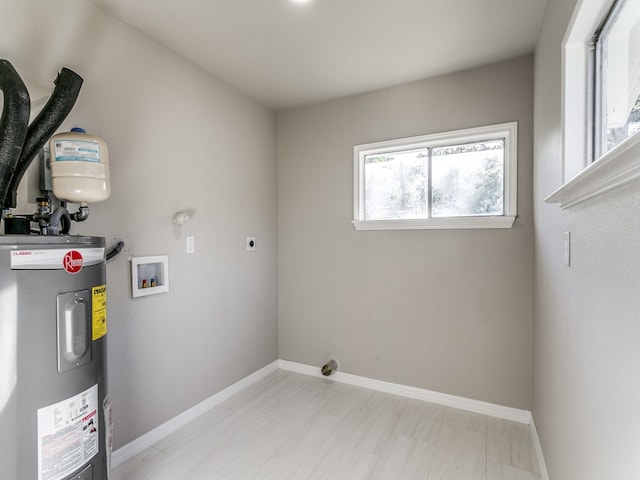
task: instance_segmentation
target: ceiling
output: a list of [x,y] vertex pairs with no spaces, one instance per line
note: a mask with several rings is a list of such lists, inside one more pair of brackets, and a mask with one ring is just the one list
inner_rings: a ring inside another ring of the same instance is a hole
[[373,90],[507,59],[533,52],[538,35],[546,0],[311,0],[305,3],[282,0],[90,0],[113,15],[186,58],[254,99],[275,110]]

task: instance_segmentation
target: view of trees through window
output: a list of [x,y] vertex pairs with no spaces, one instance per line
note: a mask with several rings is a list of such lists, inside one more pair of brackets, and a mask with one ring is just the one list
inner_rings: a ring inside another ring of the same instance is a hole
[[636,101],[624,125],[618,128],[609,128],[607,131],[607,150],[610,150],[622,141],[639,131],[640,131],[640,95]]
[[366,156],[364,174],[365,220],[413,219],[435,217],[504,215],[504,139],[499,139],[467,144],[444,146]]
[[593,68],[595,82],[594,95],[594,112],[595,142],[594,147],[595,160],[640,130],[640,0],[614,0],[601,28],[596,32]]

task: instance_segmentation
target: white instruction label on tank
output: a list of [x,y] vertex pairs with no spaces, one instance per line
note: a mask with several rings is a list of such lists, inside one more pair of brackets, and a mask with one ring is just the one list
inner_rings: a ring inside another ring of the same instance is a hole
[[54,142],[54,161],[80,161],[96,163],[100,163],[100,147],[99,143],[93,141],[73,140],[59,140]]
[[39,409],[37,413],[38,421],[38,480],[60,480],[66,477],[85,464],[99,452],[98,414],[98,385],[94,386],[85,391],[61,402]]

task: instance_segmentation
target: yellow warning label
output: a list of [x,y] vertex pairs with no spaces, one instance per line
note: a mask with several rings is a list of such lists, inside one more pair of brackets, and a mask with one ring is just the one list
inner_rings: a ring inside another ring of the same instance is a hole
[[106,295],[106,285],[93,287],[92,292],[92,338],[94,341],[106,335],[107,331],[107,318]]

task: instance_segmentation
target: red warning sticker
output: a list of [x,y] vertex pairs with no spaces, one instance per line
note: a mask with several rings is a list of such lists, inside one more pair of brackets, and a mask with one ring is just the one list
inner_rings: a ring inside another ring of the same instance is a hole
[[63,260],[63,267],[67,272],[71,274],[75,274],[81,271],[83,266],[83,256],[79,251],[75,250],[71,250],[64,255]]

